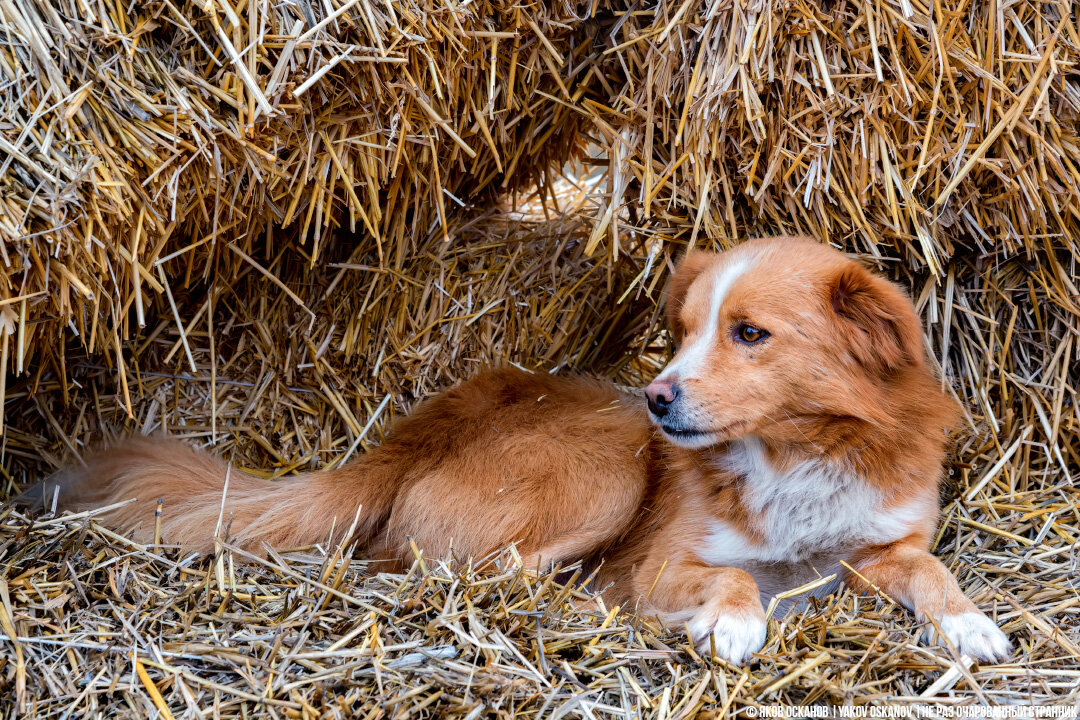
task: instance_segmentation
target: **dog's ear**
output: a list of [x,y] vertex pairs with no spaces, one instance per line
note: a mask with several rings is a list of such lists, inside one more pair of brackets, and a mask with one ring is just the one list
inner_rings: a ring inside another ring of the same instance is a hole
[[685,333],[685,329],[680,319],[681,310],[690,286],[693,282],[708,266],[715,257],[714,253],[698,250],[690,249],[676,268],[669,281],[665,295],[665,309],[669,328],[676,343],[680,343]]
[[883,375],[888,375],[906,366],[921,364],[924,360],[921,325],[911,301],[901,289],[891,282],[854,263],[847,263],[835,273],[828,289],[831,309],[837,314],[847,346],[856,360],[869,369]]

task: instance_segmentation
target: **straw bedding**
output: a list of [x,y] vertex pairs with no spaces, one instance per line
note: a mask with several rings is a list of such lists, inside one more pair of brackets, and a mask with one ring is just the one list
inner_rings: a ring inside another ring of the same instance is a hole
[[[0,505],[0,704],[4,716],[207,717],[681,717],[721,715],[760,703],[1080,703],[1080,470],[1078,256],[1077,19],[1069,3],[745,3],[567,6],[347,4],[142,4],[136,16],[118,6],[0,1],[5,92],[0,93],[0,218],[5,274],[0,320],[5,376],[1,475],[7,497],[106,435],[164,431],[213,448],[239,466],[277,475],[344,461],[380,440],[387,422],[422,397],[491,363],[592,372],[640,386],[670,353],[656,304],[668,270],[687,243],[721,248],[750,233],[801,229],[846,247],[909,287],[927,327],[927,349],[967,409],[943,487],[943,523],[935,550],[1018,646],[1011,663],[978,667],[919,643],[916,621],[886,599],[844,595],[773,621],[761,660],[747,671],[698,657],[676,630],[583,602],[573,574],[532,577],[505,554],[482,567],[423,557],[407,576],[369,576],[361,559],[327,546],[256,560],[224,547],[218,561],[198,561],[166,548],[136,546],[85,516],[30,519],[10,504]],[[357,59],[402,55],[407,63]]]
[[[749,672],[697,657],[677,630],[582,604],[573,577],[529,577],[504,556],[498,569],[447,565],[429,557],[406,577],[366,575],[361,558],[341,557],[332,546],[258,560],[226,548],[217,564],[132,544],[85,517],[30,522],[8,505],[0,521],[3,611],[18,642],[1,644],[0,688],[26,712],[144,716],[165,705],[174,717],[276,715],[282,717],[412,717],[420,714],[483,717],[689,717],[763,703],[1077,702],[1080,673],[1080,604],[1076,547],[1078,532],[1074,341],[1057,342],[1072,319],[1048,294],[1049,280],[1024,261],[1002,259],[986,267],[960,263],[940,286],[924,273],[907,278],[931,323],[928,339],[936,357],[945,342],[947,366],[971,412],[972,427],[962,430],[943,493],[946,500],[937,552],[957,573],[968,594],[994,614],[1018,646],[1014,662],[970,668],[946,650],[921,647],[911,615],[884,599],[844,596],[774,621],[763,657]],[[33,477],[93,439],[114,432],[167,432],[214,448],[238,465],[278,474],[339,461],[379,440],[386,421],[425,394],[472,372],[480,363],[515,362],[531,367],[565,364],[638,385],[667,358],[652,297],[634,292],[617,301],[648,263],[647,252],[622,254],[618,263],[590,259],[583,251],[590,229],[567,200],[568,218],[511,220],[497,210],[457,221],[452,245],[433,232],[399,271],[379,271],[374,240],[333,245],[326,264],[313,267],[283,254],[258,259],[296,294],[296,301],[249,266],[209,299],[200,293],[176,297],[195,368],[169,312],[155,321],[128,363],[126,389],[117,374],[71,352],[66,395],[54,367],[18,380],[10,390],[4,467],[10,482]]]

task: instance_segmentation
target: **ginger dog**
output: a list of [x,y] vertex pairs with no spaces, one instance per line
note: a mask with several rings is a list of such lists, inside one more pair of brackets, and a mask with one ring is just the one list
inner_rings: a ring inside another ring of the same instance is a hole
[[[920,322],[902,290],[827,246],[800,237],[752,240],[722,254],[691,251],[674,273],[665,308],[678,352],[646,390],[647,403],[595,379],[499,370],[487,372],[427,401],[394,426],[387,443],[342,468],[272,482],[231,470],[224,505],[236,543],[249,546],[300,546],[328,540],[358,542],[370,556],[400,563],[410,562],[409,538],[428,553],[480,557],[514,541],[528,564],[603,560],[597,584],[606,599],[687,627],[694,643],[738,664],[762,647],[767,633],[762,600],[834,572],[858,588],[877,589],[911,609],[928,627],[927,638],[944,636],[958,651],[987,661],[1006,657],[1008,639],[964,594],[946,568],[929,551],[938,516],[938,488],[947,437],[956,410],[925,363]],[[106,514],[105,520],[143,540],[151,536],[157,498],[164,498],[163,536],[170,542],[201,551],[212,549],[227,469],[223,461],[173,441],[138,439],[108,450],[57,476],[64,506],[86,508],[139,498]]]

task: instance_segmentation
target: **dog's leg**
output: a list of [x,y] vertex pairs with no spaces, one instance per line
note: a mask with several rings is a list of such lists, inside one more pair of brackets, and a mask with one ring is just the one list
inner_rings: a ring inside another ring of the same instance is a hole
[[[910,542],[900,542],[869,550],[854,566],[856,574],[851,574],[847,581],[863,590],[879,589],[914,612],[921,622],[933,621],[948,640],[959,652],[985,661],[1000,661],[1007,657],[1011,648],[1006,635],[964,595],[956,580],[942,563],[926,550]],[[931,624],[924,635],[928,641],[934,639],[936,632]]]
[[527,569],[544,571],[561,563],[572,562],[583,558],[593,551],[604,537],[602,528],[592,533],[573,533],[561,538],[557,538],[535,551],[521,552],[522,566]]
[[636,574],[635,584],[645,604],[661,619],[672,624],[686,624],[691,640],[702,653],[709,654],[714,645],[717,656],[736,664],[743,664],[763,646],[766,636],[766,623],[758,587],[753,577],[744,570],[728,567],[711,567],[689,554],[679,554],[665,563],[660,559],[651,557]]

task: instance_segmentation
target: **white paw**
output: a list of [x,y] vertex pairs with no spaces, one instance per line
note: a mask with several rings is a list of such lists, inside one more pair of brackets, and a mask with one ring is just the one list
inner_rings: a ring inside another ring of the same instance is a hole
[[946,615],[938,623],[941,630],[951,643],[960,653],[984,661],[1001,661],[1007,658],[1011,650],[1011,645],[1006,635],[986,616],[979,612],[967,612],[959,614]]
[[737,665],[745,664],[753,654],[762,648],[766,638],[767,626],[763,618],[742,614],[735,615],[710,613],[696,615],[688,624],[690,635],[700,653],[707,657],[711,655],[713,644],[717,656]]

